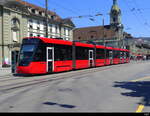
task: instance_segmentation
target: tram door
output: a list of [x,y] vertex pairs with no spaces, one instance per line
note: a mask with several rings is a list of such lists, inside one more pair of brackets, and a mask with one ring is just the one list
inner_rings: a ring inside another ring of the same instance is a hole
[[109,54],[110,64],[113,64],[113,51],[109,51]]
[[127,62],[127,58],[126,60],[127,56],[126,58],[126,52],[124,52],[124,63]]
[[123,52],[120,52],[120,63],[123,63]]
[[54,65],[53,67],[54,63],[54,48],[52,47],[47,47],[47,72],[53,72],[53,71]]
[[89,66],[92,67],[94,66],[94,57],[93,50],[89,50]]

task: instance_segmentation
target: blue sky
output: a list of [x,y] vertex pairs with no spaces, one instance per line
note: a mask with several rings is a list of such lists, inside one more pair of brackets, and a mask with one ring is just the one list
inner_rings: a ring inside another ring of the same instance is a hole
[[[122,22],[124,26],[124,31],[125,31],[131,34],[136,37],[150,37],[150,0],[118,0],[118,3],[120,8],[122,12]],[[114,0],[48,0],[49,6],[49,10],[54,11],[61,17],[63,18],[80,16],[93,15],[100,13],[104,14],[105,22],[106,25],[110,24],[109,23],[110,18],[108,14],[110,11],[112,5],[112,1]],[[91,21],[88,17],[80,18],[73,18],[72,20],[76,26],[76,27],[80,27],[97,26],[102,25],[102,17],[100,16],[96,16],[98,17],[94,17],[95,21]],[[34,4],[35,4],[42,7],[45,7],[45,0],[23,0]]]

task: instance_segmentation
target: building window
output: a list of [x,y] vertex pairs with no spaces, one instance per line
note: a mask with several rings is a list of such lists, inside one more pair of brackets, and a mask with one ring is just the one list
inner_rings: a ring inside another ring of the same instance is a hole
[[113,21],[116,22],[116,18],[113,18]]
[[52,33],[52,28],[50,26],[50,33]]
[[40,21],[37,21],[37,30],[40,30]]
[[40,25],[40,21],[37,21],[37,24]]
[[64,35],[66,35],[66,28],[64,28]]
[[58,28],[56,24],[56,33],[58,33]]
[[40,27],[38,25],[37,30],[40,30]]
[[68,28],[66,28],[66,34],[68,37],[69,33]]
[[42,15],[42,12],[40,11],[39,10],[39,15],[43,16]]
[[17,32],[15,31],[13,31],[13,41],[15,41],[16,43],[17,39]]
[[54,20],[55,18],[54,14],[53,16],[52,14],[51,19]]
[[44,26],[44,31],[46,31],[46,26]]
[[35,9],[30,10],[33,12],[31,13],[35,13]]
[[12,39],[15,43],[16,42],[18,41],[20,36],[19,37],[20,33],[20,24],[18,19],[17,18],[13,18],[11,21],[12,26],[11,24],[12,34]]
[[50,32],[51,34],[52,32],[52,24],[49,24]]
[[30,37],[33,37],[33,35],[34,34],[30,33]]
[[33,27],[33,20],[31,19],[29,19],[29,28],[32,29]]
[[29,23],[33,23],[33,20],[31,19],[29,19]]
[[28,28],[33,29],[33,26],[31,25],[28,26],[30,27]]
[[70,32],[71,32],[69,28],[68,30],[68,36],[70,36]]
[[52,33],[56,33],[56,26],[54,24],[52,27]]

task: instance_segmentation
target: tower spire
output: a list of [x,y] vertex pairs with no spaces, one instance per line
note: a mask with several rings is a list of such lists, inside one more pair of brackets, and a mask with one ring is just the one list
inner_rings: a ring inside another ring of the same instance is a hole
[[117,5],[117,0],[113,0],[113,5]]
[[121,24],[121,11],[117,3],[118,0],[113,0],[113,3],[110,14],[110,24],[112,25]]

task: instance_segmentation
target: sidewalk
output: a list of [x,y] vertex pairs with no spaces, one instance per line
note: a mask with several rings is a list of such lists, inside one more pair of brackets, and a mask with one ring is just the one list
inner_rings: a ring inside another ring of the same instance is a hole
[[0,77],[11,75],[12,75],[11,71],[11,67],[7,68],[4,68],[0,67]]

